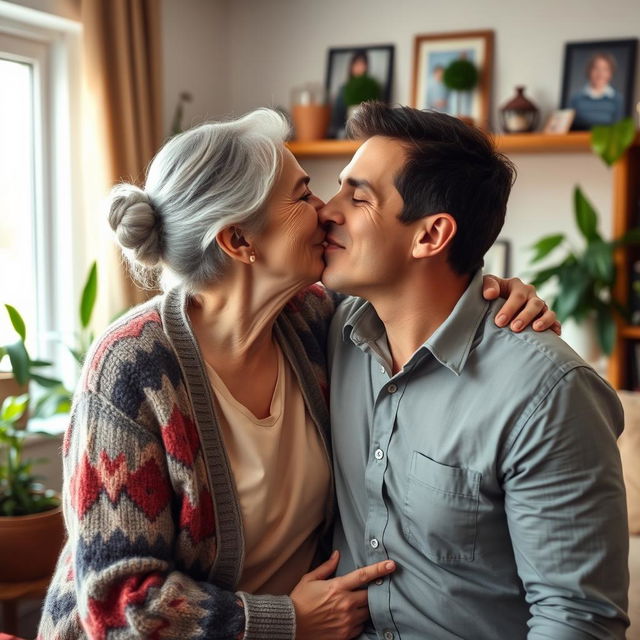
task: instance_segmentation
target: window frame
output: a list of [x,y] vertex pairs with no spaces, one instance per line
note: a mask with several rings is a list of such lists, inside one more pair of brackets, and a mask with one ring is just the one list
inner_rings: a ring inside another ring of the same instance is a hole
[[77,375],[76,367],[63,344],[71,342],[78,327],[77,302],[87,259],[87,250],[82,240],[84,232],[83,218],[80,214],[82,193],[79,179],[72,179],[81,173],[81,88],[80,47],[81,25],[77,22],[0,0],[0,49],[3,58],[31,64],[33,69],[34,108],[34,214],[36,265],[36,297],[37,321],[34,355],[54,361],[53,374],[62,378],[69,384],[73,384]]

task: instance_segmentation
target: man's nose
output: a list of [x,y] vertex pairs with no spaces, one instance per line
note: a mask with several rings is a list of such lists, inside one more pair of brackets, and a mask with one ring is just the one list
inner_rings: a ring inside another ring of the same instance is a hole
[[334,223],[337,224],[342,224],[343,218],[337,205],[336,198],[334,197],[327,202],[318,212],[319,219],[322,224]]

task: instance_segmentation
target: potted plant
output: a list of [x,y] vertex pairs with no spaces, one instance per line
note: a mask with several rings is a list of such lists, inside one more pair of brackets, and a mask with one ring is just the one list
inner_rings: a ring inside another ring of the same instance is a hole
[[[582,328],[583,334],[594,333],[598,340],[593,346],[599,345],[602,352],[608,355],[612,352],[615,340],[615,312],[627,316],[627,309],[616,300],[613,293],[616,280],[614,253],[618,247],[630,244],[640,244],[640,228],[632,229],[622,236],[609,241],[605,240],[600,233],[598,214],[580,188],[576,186],[574,190],[574,210],[576,225],[585,245],[580,249],[573,247],[564,234],[560,233],[543,237],[533,245],[534,255],[530,263],[535,264],[553,253],[563,249],[563,256],[559,262],[538,270],[532,274],[532,285],[539,287],[549,281],[555,282],[557,290],[551,306],[561,322],[572,321]],[[623,154],[635,138],[635,129],[633,120],[629,118],[613,125],[595,127],[592,131],[592,149],[611,167]],[[599,358],[596,351],[584,346],[576,349],[589,361],[594,362]]]
[[[18,340],[7,345],[0,346],[0,361],[7,355],[11,366],[11,371],[0,373],[0,402],[10,395],[16,396],[29,393],[29,384],[32,380],[43,390],[38,395],[32,414],[36,417],[42,418],[68,412],[71,406],[72,392],[64,386],[61,380],[43,374],[41,369],[51,367],[53,363],[49,361],[32,359],[26,347],[26,326],[23,317],[15,307],[5,304],[12,325],[18,336]],[[87,351],[94,337],[90,325],[97,295],[97,263],[93,261],[84,284],[79,307],[80,330],[75,336],[75,344],[67,347],[77,363],[81,366]],[[25,411],[20,425],[25,426],[28,411]]]
[[0,412],[0,582],[22,582],[45,578],[52,574],[64,537],[64,527],[59,496],[52,491],[44,488],[32,471],[32,467],[37,461],[23,459],[24,440],[28,432],[17,427],[17,423],[27,410],[28,398],[27,394],[17,397],[5,398]]
[[465,58],[460,58],[451,62],[446,68],[443,75],[443,84],[451,91],[454,98],[453,103],[453,110],[458,117],[469,124],[473,124],[473,118],[463,115],[462,100],[463,96],[470,96],[470,92],[477,86],[479,79],[479,73],[477,67],[469,60]]
[[[0,362],[7,356],[12,370],[0,373],[0,402],[10,396],[15,396],[27,394],[29,390],[29,384],[32,380],[45,389],[57,388],[62,385],[61,380],[44,375],[40,369],[51,367],[52,363],[44,360],[32,359],[26,346],[26,327],[23,317],[16,308],[6,303],[5,308],[9,316],[12,325],[17,335],[17,340],[5,345],[0,345]],[[25,411],[19,425],[23,426],[26,422],[27,412]]]
[[[22,582],[46,578],[52,574],[64,537],[64,526],[59,495],[41,485],[41,478],[33,474],[32,467],[43,460],[24,459],[25,438],[32,434],[51,437],[50,433],[39,431],[33,432],[19,427],[27,414],[29,397],[26,393],[19,396],[10,396],[5,399],[0,410],[0,582]],[[26,388],[31,380],[45,389],[36,403],[33,414],[41,417],[69,411],[72,392],[65,388],[59,380],[41,375],[33,370],[52,365],[47,361],[32,360],[25,345],[26,329],[23,318],[14,307],[6,305],[11,321],[20,340],[3,348],[11,363],[14,379]],[[80,365],[94,337],[89,327],[97,294],[97,267],[94,261],[85,282],[79,306],[80,331],[75,337],[75,345],[67,347]]]

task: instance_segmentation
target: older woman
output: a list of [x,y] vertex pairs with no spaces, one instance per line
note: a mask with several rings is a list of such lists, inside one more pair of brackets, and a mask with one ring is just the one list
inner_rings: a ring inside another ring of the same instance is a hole
[[[309,191],[309,179],[283,144],[288,129],[283,118],[271,110],[260,110],[233,122],[203,125],[170,140],[151,163],[144,191],[127,184],[114,188],[109,219],[138,276],[162,275],[166,293],[136,308],[105,331],[87,358],[64,444],[64,506],[68,537],[47,596],[39,636],[42,640],[85,638],[242,638],[249,639],[346,638],[358,636],[368,615],[366,583],[394,571],[393,561],[373,565],[343,577],[330,579],[337,563],[337,554],[310,572],[327,554],[323,543],[331,525],[334,502],[326,401],[325,336],[334,305],[331,296],[316,283],[323,270],[324,233],[317,214],[323,203]],[[532,302],[522,315],[530,321],[540,309]],[[542,325],[552,325],[554,316],[545,313]]]

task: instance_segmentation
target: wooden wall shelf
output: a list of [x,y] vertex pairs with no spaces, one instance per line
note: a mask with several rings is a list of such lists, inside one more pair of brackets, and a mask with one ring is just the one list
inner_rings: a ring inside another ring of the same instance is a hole
[[[557,153],[590,152],[590,132],[572,132],[565,134],[545,134],[541,133],[521,134],[503,134],[495,135],[495,140],[500,151],[507,153]],[[323,140],[304,142],[293,140],[288,145],[293,154],[300,158],[305,157],[335,157],[352,155],[357,149],[360,143],[352,140]]]

